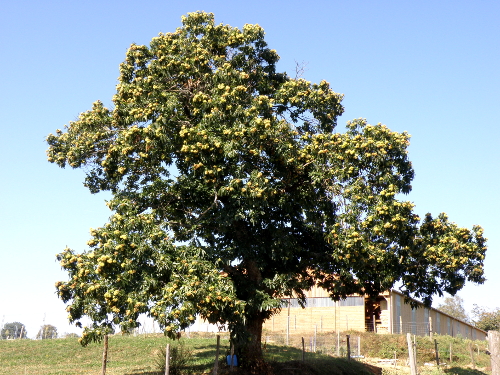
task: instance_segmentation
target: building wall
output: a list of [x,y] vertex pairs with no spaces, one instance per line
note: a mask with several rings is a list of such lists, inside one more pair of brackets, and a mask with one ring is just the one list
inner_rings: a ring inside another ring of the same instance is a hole
[[[325,290],[318,288],[314,288],[307,292],[307,307],[301,308],[295,298],[288,299],[289,306],[285,306],[282,310],[264,323],[263,327],[264,331],[286,333],[288,328],[290,333],[335,332],[350,330],[361,331],[373,331],[373,315],[375,315],[377,333],[385,333],[404,334],[409,333],[422,336],[434,333],[442,335],[459,336],[475,340],[486,340],[487,333],[437,310],[433,308],[421,307],[414,309],[404,302],[404,296],[396,291],[389,291],[382,294],[373,301],[363,296],[355,295],[349,297],[345,300],[336,302],[332,301]],[[212,330],[207,323],[202,321],[198,318],[196,324],[201,331]],[[374,305],[378,308],[373,311]]]
[[[354,330],[359,331],[374,330],[372,313],[375,315],[376,329],[378,333],[412,334],[424,336],[433,333],[444,335],[459,336],[475,340],[486,340],[487,333],[437,310],[433,308],[425,308],[422,303],[418,308],[412,309],[410,304],[405,303],[403,295],[396,291],[389,291],[382,294],[374,301],[360,296],[350,296],[348,300],[335,302],[329,299],[327,292],[319,288],[314,288],[307,293],[308,299],[308,306],[304,309],[298,307],[296,300],[290,299],[290,308],[284,307],[280,313],[264,323],[264,329],[273,332],[286,332],[288,321],[290,325],[290,332],[311,332],[315,330],[320,332]],[[375,314],[368,304],[374,304],[379,308]]]
[[[379,319],[376,319],[376,329],[377,333],[390,333],[392,329],[391,307],[392,305],[390,299],[386,296],[382,296],[377,299],[377,302],[380,306],[380,315]],[[373,330],[368,323],[367,328]],[[373,324],[373,321],[370,323]]]
[[393,327],[392,333],[410,333],[418,335],[429,335],[430,332],[443,335],[458,336],[475,340],[482,340],[486,339],[487,333],[468,324],[452,317],[433,308],[426,308],[422,305],[415,309],[411,308],[410,304],[404,303],[404,297],[401,293],[394,291],[390,291],[390,300],[394,307],[392,311]]
[[[317,306],[304,308],[298,307],[283,308],[280,313],[275,315],[264,323],[263,329],[272,332],[286,332],[288,323],[290,332],[312,332],[316,330],[319,332],[326,332],[352,330],[361,331],[365,331],[365,321],[364,304],[356,306],[343,306],[330,300],[333,304],[332,306],[318,307]],[[325,297],[313,297],[308,299],[308,304],[313,305],[322,300]]]
[[288,319],[290,322],[290,332],[314,332],[314,330],[321,332],[353,330],[364,331],[365,327],[365,314],[364,297],[357,295],[350,296],[347,300],[336,302],[332,301],[325,289],[315,287],[310,290],[305,292],[307,299],[307,305],[304,309],[299,306],[296,299],[293,298],[289,299],[290,307],[284,307],[280,312],[264,323],[263,329],[273,332],[286,332]]

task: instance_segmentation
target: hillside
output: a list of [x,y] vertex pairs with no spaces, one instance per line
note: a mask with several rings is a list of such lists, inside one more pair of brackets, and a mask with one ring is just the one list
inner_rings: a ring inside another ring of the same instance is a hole
[[[102,344],[93,344],[83,349],[75,338],[48,340],[0,340],[0,375],[26,374],[49,375],[96,375],[101,373],[102,359]],[[265,347],[266,356],[271,366],[269,374],[278,374],[322,375],[331,374],[344,375],[383,374],[378,361],[365,359],[371,366],[353,360],[349,362],[342,358],[337,358],[319,353],[306,353],[305,362],[300,361],[302,352],[296,348],[269,343]],[[163,356],[161,351],[170,341],[160,335],[151,334],[135,336],[111,336],[109,340],[107,375],[159,375],[158,363]],[[422,363],[422,373],[434,374],[453,373],[474,375],[487,374],[488,357],[484,352],[485,342],[468,342],[464,340],[443,337],[439,337],[445,347],[444,338],[452,343],[454,364],[445,372],[434,370],[426,370]],[[216,351],[216,341],[213,337],[203,337],[181,338],[183,357],[188,357],[192,354],[190,369],[192,374],[211,374]],[[405,344],[402,336],[392,335],[377,335],[366,333],[359,334],[353,332],[352,336],[361,335],[362,347],[361,352],[364,356],[393,358],[395,352],[403,366],[405,361]],[[429,338],[419,338],[417,345],[423,361],[432,361],[433,357]],[[477,370],[471,370],[469,346],[473,345]],[[229,349],[228,340],[223,338],[221,342],[221,357],[226,355]],[[394,373],[394,367],[390,366],[383,370],[384,375]],[[221,361],[220,375],[227,372],[227,367]],[[398,374],[406,373],[406,367],[398,367]]]

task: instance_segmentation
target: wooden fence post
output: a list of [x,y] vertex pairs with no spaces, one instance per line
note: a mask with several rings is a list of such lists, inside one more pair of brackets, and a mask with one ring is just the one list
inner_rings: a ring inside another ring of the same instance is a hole
[[287,321],[286,338],[286,346],[289,346],[290,327],[290,315],[288,315],[287,317]]
[[219,356],[220,348],[220,335],[217,335],[216,355],[215,363],[214,364],[213,375],[218,375]]
[[107,360],[108,348],[108,337],[107,333],[104,337],[104,345],[102,363],[102,375],[105,375],[106,373]]
[[415,357],[415,353],[413,345],[411,338],[411,334],[407,332],[407,342],[408,348],[409,360],[411,375],[417,375],[416,362]]
[[306,361],[305,360],[305,348],[304,337],[302,337],[302,362]]
[[338,330],[337,335],[337,357],[341,356],[340,355],[340,333]]
[[315,325],[314,340],[314,347],[313,352],[317,353],[316,352],[317,338],[317,325]]
[[232,372],[234,369],[234,345],[235,344],[231,345],[230,356],[231,354],[230,361],[230,371]]
[[475,369],[476,369],[475,359],[474,358],[474,354],[472,346],[472,343],[469,343],[469,351],[471,358],[472,368]]
[[347,347],[347,360],[349,361],[351,356],[350,349],[350,335],[346,335]]
[[413,344],[414,356],[415,368],[418,374],[417,354],[417,348],[416,335],[413,335]]
[[436,339],[434,339],[435,349],[435,353],[436,363],[439,368],[440,362],[439,364],[439,359],[438,344]]
[[500,375],[500,331],[488,331],[488,339],[489,349],[491,361],[492,375]]
[[165,375],[169,375],[170,361],[170,344],[167,344],[166,348],[165,361]]

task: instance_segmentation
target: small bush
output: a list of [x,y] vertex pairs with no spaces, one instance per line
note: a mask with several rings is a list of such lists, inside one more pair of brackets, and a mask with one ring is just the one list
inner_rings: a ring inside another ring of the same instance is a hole
[[[186,375],[191,374],[190,365],[193,358],[194,350],[190,347],[184,344],[184,341],[179,343],[171,344],[170,347],[170,354],[169,371],[170,375]],[[165,373],[166,365],[166,348],[162,347],[157,354],[156,365],[162,375]]]
[[382,342],[378,351],[378,357],[383,358],[392,358],[396,355],[399,355],[401,351],[400,349],[401,349],[400,345],[396,342]]

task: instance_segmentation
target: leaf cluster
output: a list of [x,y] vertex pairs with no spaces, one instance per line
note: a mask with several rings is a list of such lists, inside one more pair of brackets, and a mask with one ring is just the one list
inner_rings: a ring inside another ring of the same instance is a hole
[[475,304],[472,310],[473,321],[475,326],[483,330],[488,331],[496,331],[500,330],[500,308],[490,309],[476,305]]
[[5,323],[0,332],[0,338],[3,339],[8,339],[27,338],[27,333],[26,328],[24,324],[16,321],[17,322],[13,322]]
[[53,339],[58,338],[58,334],[57,329],[54,325],[46,324],[41,326],[36,336],[36,339]]

